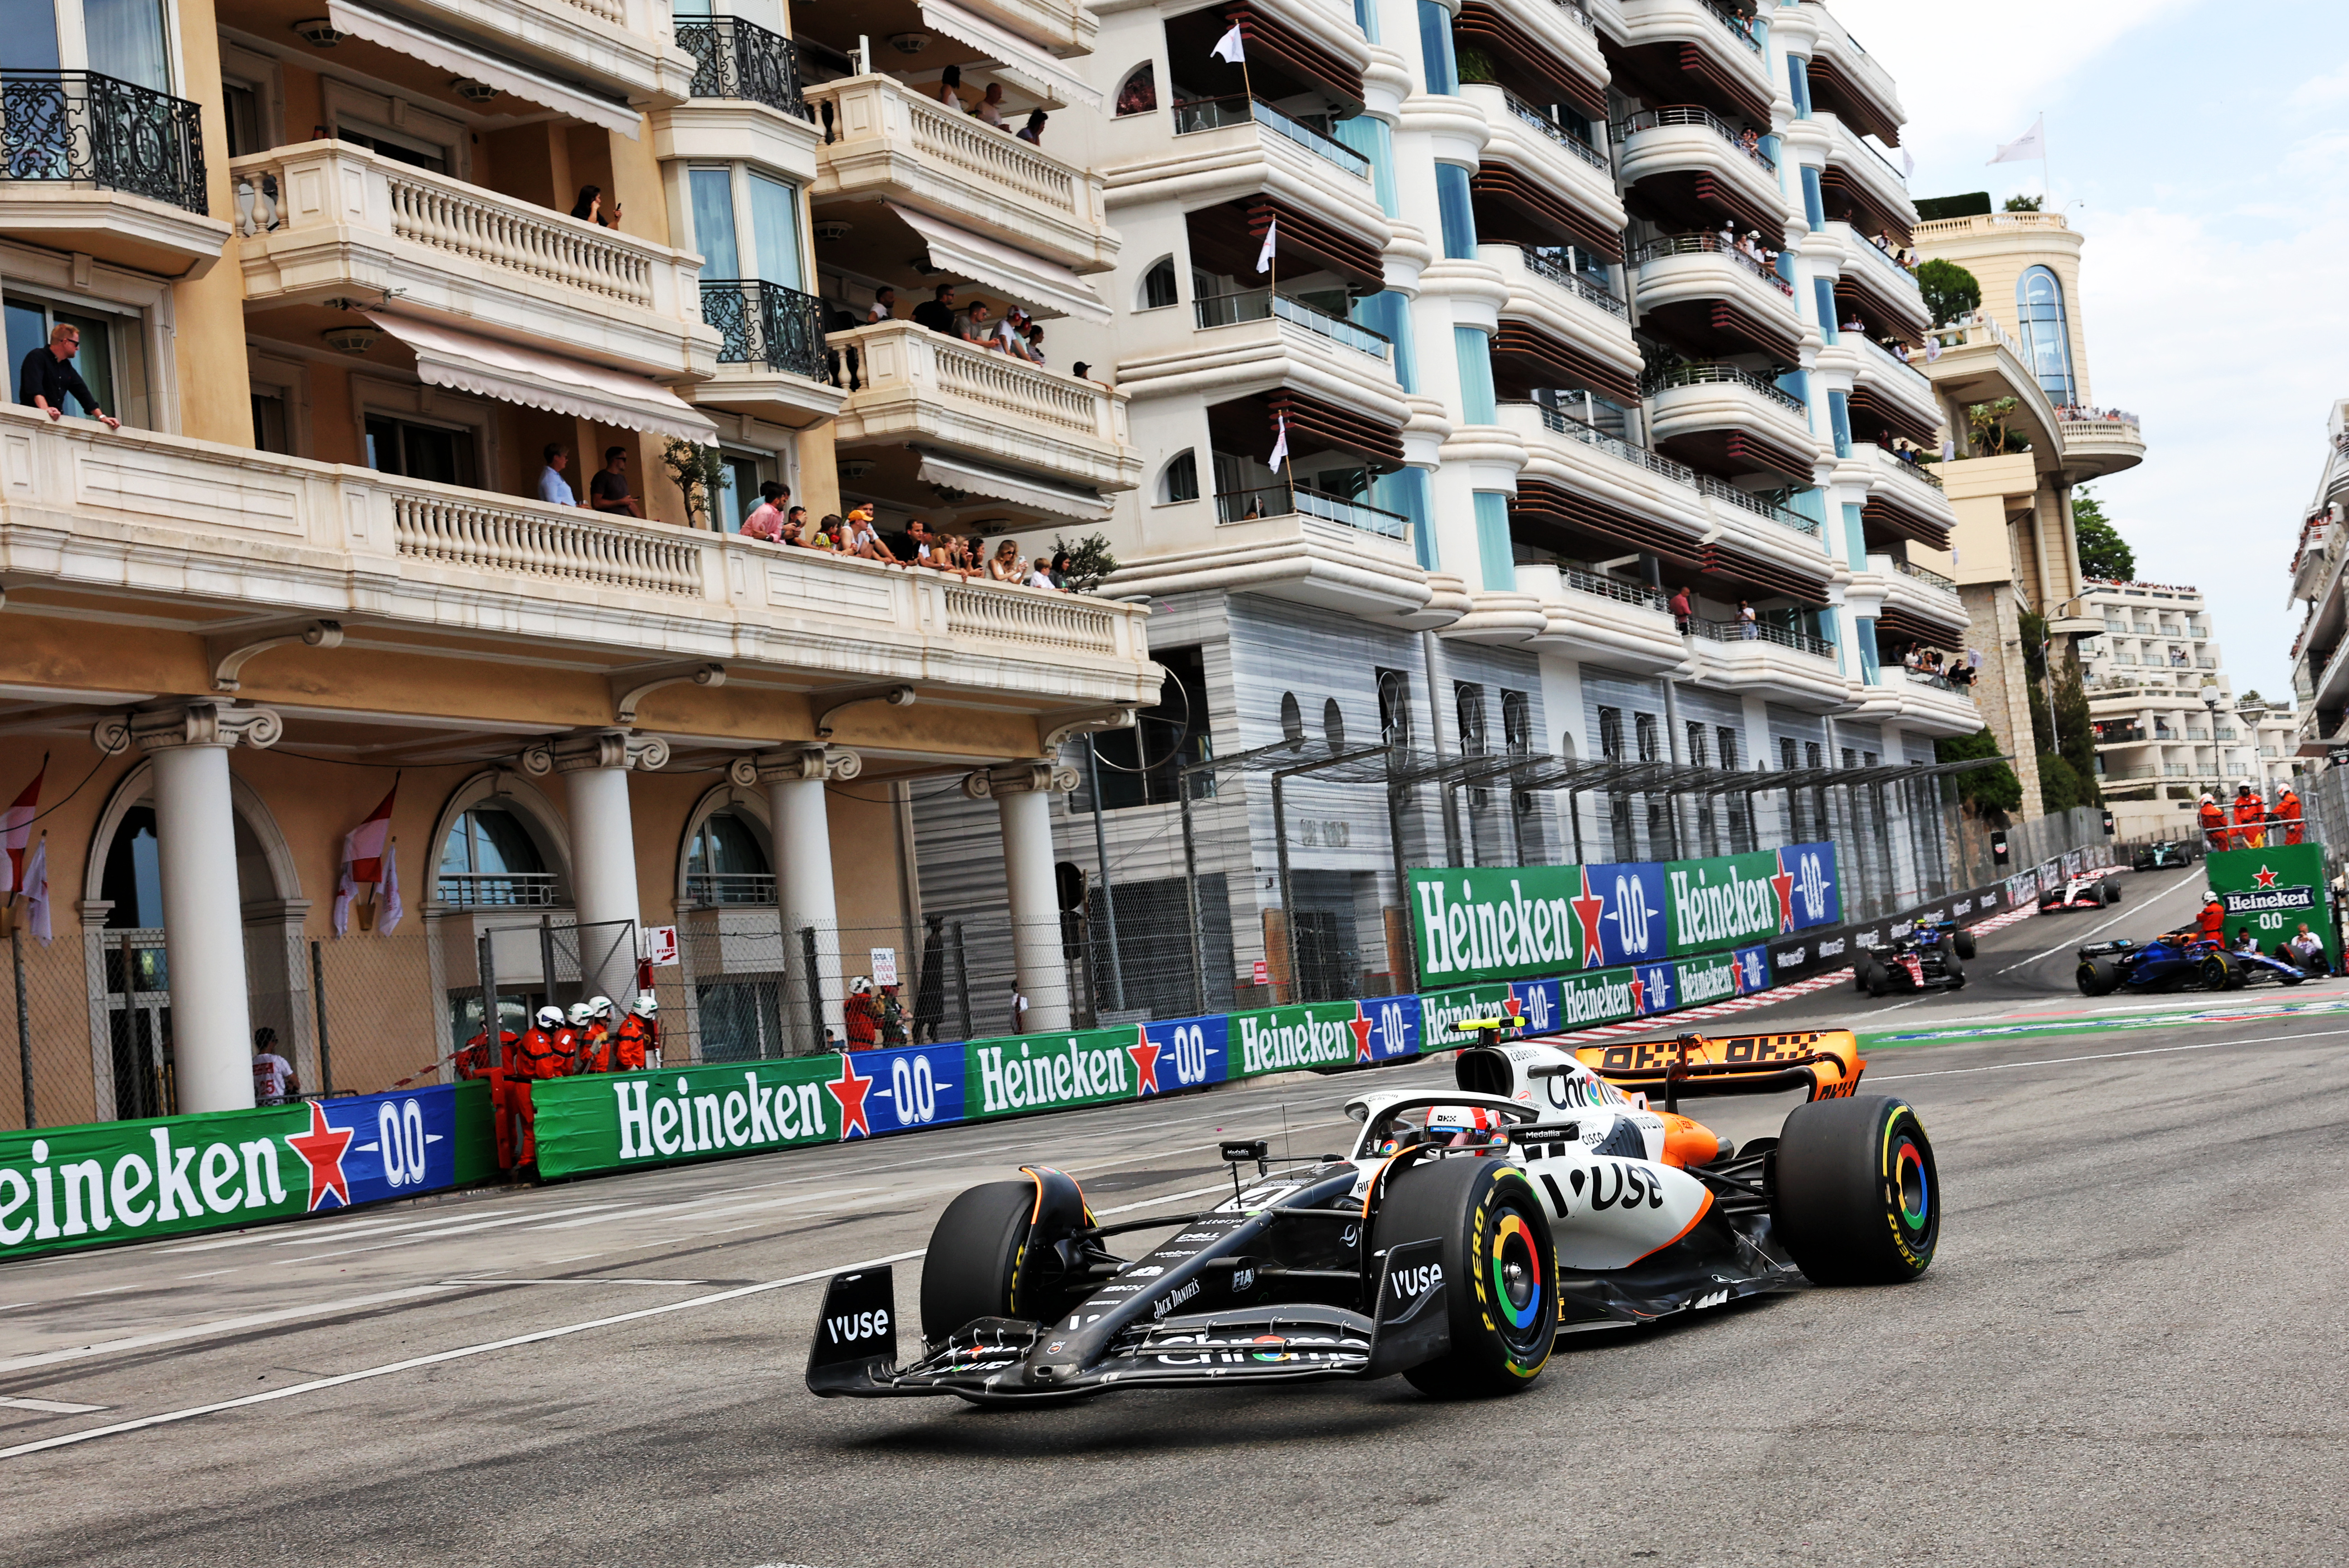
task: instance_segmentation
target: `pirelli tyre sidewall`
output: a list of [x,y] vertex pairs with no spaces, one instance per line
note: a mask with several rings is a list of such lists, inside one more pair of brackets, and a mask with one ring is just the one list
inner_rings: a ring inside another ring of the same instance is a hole
[[1531,1385],[1549,1361],[1558,1313],[1555,1246],[1546,1211],[1524,1171],[1494,1158],[1456,1157],[1418,1164],[1395,1180],[1376,1215],[1374,1245],[1382,1250],[1433,1237],[1441,1239],[1451,1348],[1445,1355],[1405,1371],[1406,1378],[1423,1392],[1446,1398],[1508,1395]]
[[1795,1107],[1785,1125],[1773,1161],[1772,1203],[1775,1232],[1807,1276],[1825,1284],[1892,1283],[1913,1280],[1929,1268],[1938,1244],[1941,1196],[1932,1149],[1914,1109],[1898,1098],[1878,1096],[1815,1102]]
[[920,1314],[924,1340],[936,1344],[964,1324],[982,1317],[1021,1317],[1018,1288],[1038,1191],[1031,1179],[987,1183],[966,1190],[952,1200],[935,1225],[924,1262],[920,1292]]
[[2120,984],[2120,971],[2111,960],[2104,958],[2093,958],[2081,961],[2077,971],[2078,989],[2086,996],[2100,996],[2111,993]]

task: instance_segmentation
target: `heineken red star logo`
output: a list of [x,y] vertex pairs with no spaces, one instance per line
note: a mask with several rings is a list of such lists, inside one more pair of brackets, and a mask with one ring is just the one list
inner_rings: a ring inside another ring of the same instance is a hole
[[1124,1048],[1135,1065],[1138,1084],[1137,1095],[1152,1095],[1160,1092],[1156,1070],[1156,1064],[1163,1048],[1150,1041],[1144,1026],[1136,1024],[1137,1042]]
[[1508,1016],[1514,1021],[1520,1017],[1523,1004],[1522,998],[1513,986],[1504,1004]]
[[328,1123],[322,1106],[315,1101],[309,1104],[310,1127],[306,1135],[285,1135],[285,1142],[306,1165],[310,1179],[307,1210],[315,1212],[330,1192],[342,1207],[348,1207],[352,1199],[343,1165],[344,1157],[355,1135],[352,1128],[334,1127]]
[[874,1081],[872,1076],[860,1076],[855,1070],[853,1054],[843,1053],[841,1057],[842,1075],[836,1080],[828,1082],[823,1085],[838,1104],[843,1117],[842,1138],[844,1142],[853,1134],[872,1137],[864,1101]]
[[2262,889],[2271,888],[2277,884],[2278,876],[2263,864],[2260,870],[2255,875],[2255,879],[2259,887]]
[[1370,1040],[1377,1025],[1368,1018],[1361,1001],[1357,1000],[1355,1019],[1345,1022],[1356,1043],[1356,1064],[1371,1063],[1374,1060]]
[[1777,896],[1779,911],[1778,930],[1785,932],[1794,929],[1795,921],[1792,902],[1795,882],[1794,877],[1785,870],[1784,864],[1784,851],[1779,851],[1777,874],[1767,880]]
[[1631,1011],[1634,1017],[1644,1013],[1644,983],[1636,970],[1630,982],[1632,1005]]
[[1568,901],[1580,929],[1585,967],[1596,967],[1603,961],[1599,928],[1605,910],[1604,898],[1592,894],[1588,869],[1585,867],[1580,871],[1581,895]]

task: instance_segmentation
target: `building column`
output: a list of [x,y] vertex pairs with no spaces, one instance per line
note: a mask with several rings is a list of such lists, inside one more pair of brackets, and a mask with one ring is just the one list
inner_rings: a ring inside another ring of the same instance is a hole
[[[610,996],[617,1001],[635,994],[640,907],[637,866],[627,782],[630,771],[660,769],[670,757],[667,742],[618,730],[601,730],[552,737],[525,749],[521,759],[525,772],[540,778],[553,772],[565,775],[573,890],[582,986],[586,993]],[[551,992],[554,976],[545,977]]]
[[228,750],[241,742],[265,748],[282,735],[282,721],[272,710],[194,701],[106,719],[94,731],[94,743],[110,755],[135,742],[152,763],[160,886],[171,1005],[177,1108],[181,1114],[253,1107],[252,1050],[243,917],[239,892]]
[[802,930],[812,930],[824,1024],[846,1039],[843,1006],[846,980],[843,967],[825,791],[827,779],[852,780],[861,775],[862,758],[851,750],[813,743],[775,750],[733,763],[729,776],[739,787],[764,786],[768,792],[771,836],[777,868],[777,898],[785,943],[786,972],[801,974],[804,967]]
[[1015,983],[1029,1003],[1028,1023],[1031,1033],[1067,1030],[1071,1017],[1067,961],[1062,950],[1050,804],[1051,793],[1072,791],[1078,781],[1076,769],[1040,760],[970,774],[964,782],[964,792],[973,798],[995,798],[999,811],[1014,951]]

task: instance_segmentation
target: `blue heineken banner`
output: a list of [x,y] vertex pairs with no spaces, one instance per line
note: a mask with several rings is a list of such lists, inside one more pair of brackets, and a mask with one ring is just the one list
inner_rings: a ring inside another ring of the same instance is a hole
[[870,1087],[864,1091],[865,1125],[874,1137],[962,1121],[968,1060],[963,1045],[957,1044],[857,1053],[852,1059],[860,1072],[870,1078]]
[[1228,1015],[1219,1014],[1136,1025],[1137,1091],[1145,1096],[1224,1082],[1232,1075],[1228,1044]]

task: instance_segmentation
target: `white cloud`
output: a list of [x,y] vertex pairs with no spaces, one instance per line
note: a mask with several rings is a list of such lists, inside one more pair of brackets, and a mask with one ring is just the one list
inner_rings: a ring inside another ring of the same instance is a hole
[[2293,109],[2316,109],[2329,106],[2349,97],[2349,61],[2328,74],[2309,78],[2293,90],[2285,100]]

